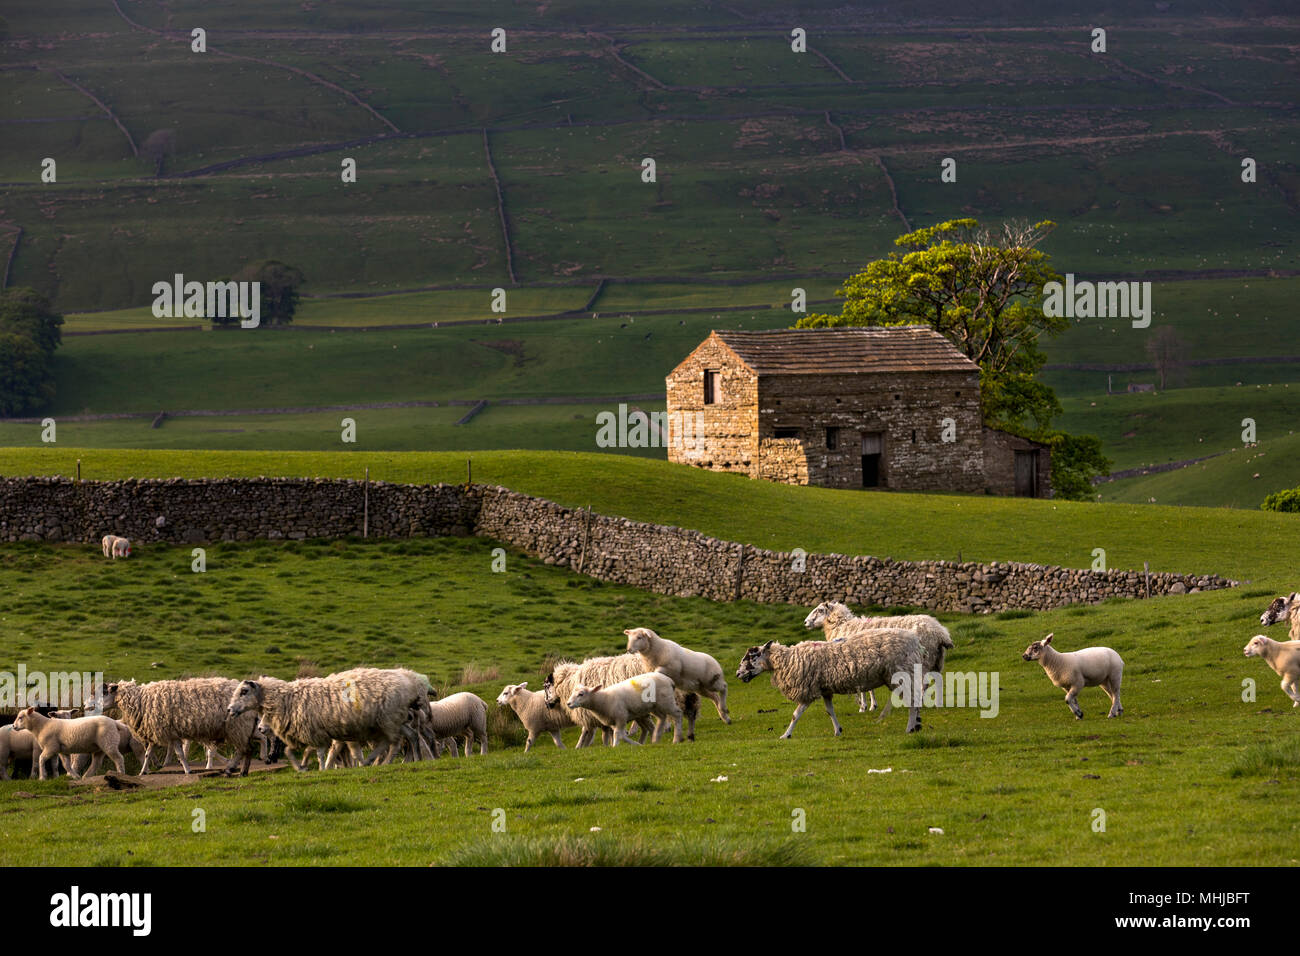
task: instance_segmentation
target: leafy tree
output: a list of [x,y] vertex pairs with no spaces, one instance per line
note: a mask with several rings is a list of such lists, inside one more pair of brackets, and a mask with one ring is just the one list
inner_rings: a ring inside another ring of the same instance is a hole
[[1300,512],[1300,488],[1293,488],[1269,494],[1261,504],[1261,510],[1293,513]]
[[247,265],[233,276],[236,281],[260,281],[260,324],[264,326],[291,323],[299,301],[298,287],[306,280],[300,270],[279,260],[265,260],[258,263]]
[[32,289],[23,287],[0,293],[0,415],[15,415],[39,407],[52,400],[55,390],[52,369],[52,354],[61,341],[62,316],[53,312],[48,300]]
[[1102,456],[1100,442],[1089,436],[1078,438],[1050,429],[1051,422],[1063,409],[1051,388],[1036,378],[1047,358],[1038,344],[1042,337],[1059,334],[1068,327],[1068,318],[1045,316],[1042,306],[1044,284],[1062,279],[1048,264],[1048,256],[1036,247],[1055,227],[1054,222],[1008,223],[995,232],[968,218],[944,222],[905,234],[894,241],[900,250],[867,264],[865,269],[847,279],[837,293],[846,300],[839,315],[814,314],[803,317],[797,327],[927,325],[947,338],[980,368],[982,418],[989,426],[1048,444],[1053,450],[1053,486],[1058,497],[1089,497],[1091,475],[1108,473],[1110,463]]
[[11,332],[0,332],[0,415],[13,416],[41,406],[54,397],[54,384],[50,369],[50,356],[29,336]]

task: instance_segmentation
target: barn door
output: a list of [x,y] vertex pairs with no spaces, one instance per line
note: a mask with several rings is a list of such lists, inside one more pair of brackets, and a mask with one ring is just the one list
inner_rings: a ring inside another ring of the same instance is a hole
[[862,435],[862,451],[861,455],[862,473],[862,486],[867,488],[881,487],[882,480],[883,434],[878,432],[867,433],[865,431]]
[[1037,481],[1037,450],[1022,451],[1018,450],[1015,453],[1015,496],[1033,497],[1036,495]]

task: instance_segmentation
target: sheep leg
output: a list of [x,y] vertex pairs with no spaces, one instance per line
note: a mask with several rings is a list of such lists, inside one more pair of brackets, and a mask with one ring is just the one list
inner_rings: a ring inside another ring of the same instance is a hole
[[485,730],[479,738],[480,742],[480,755],[484,757],[487,753],[487,748],[488,740],[486,732]]
[[906,732],[911,733],[921,730],[921,706],[916,706],[909,709],[909,717]]
[[1107,715],[1108,718],[1118,717],[1122,715],[1123,709],[1120,701],[1119,688],[1117,684],[1112,681],[1104,685],[1103,688],[1110,698],[1111,702],[1111,708]]
[[682,714],[679,712],[673,716],[674,728],[673,744],[681,743],[683,739]]
[[[108,756],[113,762],[116,769],[119,774],[125,776],[126,774],[124,759],[119,749],[115,747],[110,749]],[[92,776],[97,774],[101,758],[104,754],[97,754],[92,758],[91,765]]]
[[182,768],[184,774],[188,775],[192,773],[187,760],[188,741],[182,741],[177,744],[175,749],[178,760]]
[[[292,746],[286,745],[285,751],[285,755],[288,761],[295,771],[304,772],[306,768],[304,763],[300,763],[298,759],[294,754]],[[304,762],[306,758],[306,754],[310,749],[304,751]]]
[[561,732],[558,730],[552,730],[550,733],[558,749],[564,749],[564,745],[562,741]]
[[859,713],[867,712],[875,709],[876,706],[873,692],[859,692],[858,697],[859,709]]
[[575,746],[578,748],[583,748],[591,745],[594,737],[594,728],[590,727],[584,727]]
[[835,736],[840,736],[842,733],[842,728],[838,720],[833,706],[832,695],[828,694],[823,694],[823,699],[825,708],[832,721],[835,731]]
[[725,684],[720,691],[701,690],[701,694],[712,701],[717,709],[720,718],[725,724],[730,724],[731,720],[728,707],[726,703],[727,695]]
[[811,702],[805,701],[799,703],[794,712],[792,720],[783,735],[778,739],[788,739],[792,737],[792,733],[795,726]]
[[1077,703],[1077,696],[1081,687],[1075,686],[1070,688],[1066,695],[1065,701],[1077,719],[1083,719],[1083,714]]
[[[46,753],[40,749],[38,743],[34,743],[32,751],[34,766],[38,768],[38,779],[43,781],[47,779],[46,762]],[[51,756],[57,756],[55,753]]]
[[613,726],[614,735],[610,747],[616,746],[620,740],[626,743],[634,745],[640,745],[640,742],[629,737],[626,732],[623,721],[620,721]]

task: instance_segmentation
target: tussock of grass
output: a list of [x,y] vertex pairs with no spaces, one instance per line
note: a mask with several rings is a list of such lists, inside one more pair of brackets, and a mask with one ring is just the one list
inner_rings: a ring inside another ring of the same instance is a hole
[[1292,740],[1278,743],[1259,744],[1246,748],[1230,768],[1228,772],[1229,776],[1235,778],[1246,776],[1273,776],[1287,771],[1294,772],[1300,769],[1300,741]]
[[310,792],[292,794],[282,805],[285,812],[290,815],[311,814],[350,813],[370,809],[370,804],[340,796]]
[[952,748],[966,746],[969,742],[962,737],[944,736],[926,736],[915,734],[905,738],[901,746],[907,749],[921,749]]
[[601,834],[588,837],[515,837],[504,835],[482,838],[458,848],[439,861],[443,866],[651,866],[817,866],[808,845],[791,839],[781,841],[754,839],[747,841],[701,838],[661,843],[636,838],[631,840]]

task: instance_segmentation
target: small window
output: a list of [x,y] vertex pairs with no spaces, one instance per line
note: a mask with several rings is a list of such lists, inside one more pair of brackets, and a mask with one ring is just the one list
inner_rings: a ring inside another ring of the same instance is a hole
[[955,391],[955,397],[960,398],[962,393],[958,390],[959,391]]
[[774,437],[778,439],[799,439],[799,429],[796,427],[779,427],[774,429]]
[[720,372],[717,370],[706,370],[704,374],[704,391],[703,404],[708,405],[720,402]]
[[894,394],[894,400],[897,401],[901,400],[901,394]]
[[826,446],[828,450],[836,450],[838,447],[839,431],[839,427],[826,427]]
[[917,439],[917,431],[912,429],[911,437],[912,443],[916,443]]

